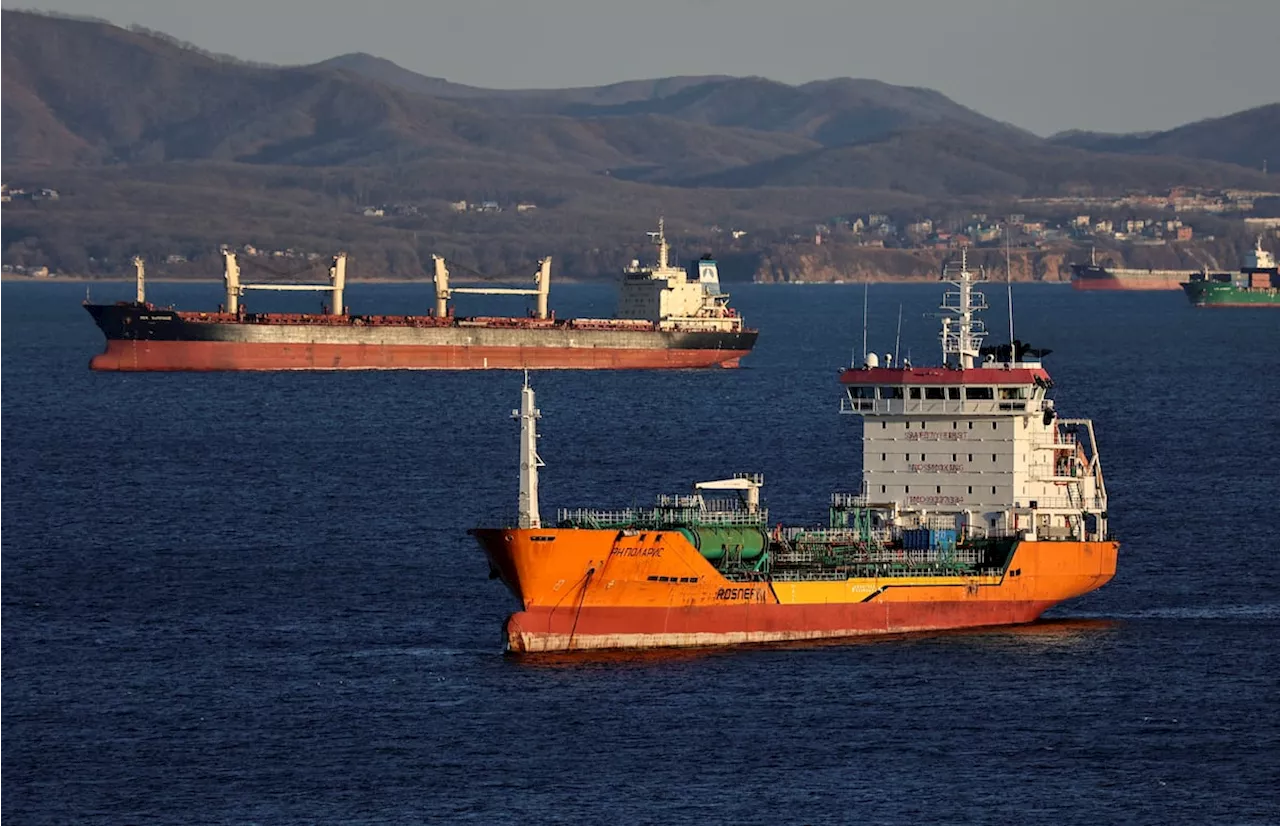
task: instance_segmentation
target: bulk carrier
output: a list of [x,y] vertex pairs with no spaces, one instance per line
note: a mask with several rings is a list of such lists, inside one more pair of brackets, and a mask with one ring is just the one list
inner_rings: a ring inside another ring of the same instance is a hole
[[1180,285],[1193,305],[1199,307],[1280,307],[1280,271],[1272,254],[1262,248],[1262,242],[1259,236],[1253,249],[1245,255],[1244,262],[1239,273],[1200,273],[1191,276],[1190,280]]
[[1111,291],[1179,290],[1180,284],[1189,278],[1190,272],[1183,270],[1128,269],[1108,267],[1098,264],[1092,252],[1090,263],[1071,263],[1071,282],[1074,289],[1088,291],[1102,290]]
[[[551,258],[541,260],[533,289],[451,288],[445,259],[434,257],[435,309],[420,315],[352,314],[345,304],[346,255],[333,256],[327,284],[243,283],[236,253],[223,250],[225,302],[215,313],[158,307],[146,301],[143,262],[135,258],[137,289],[135,301],[84,305],[106,337],[106,350],[91,360],[91,369],[121,371],[182,371],[318,369],[590,369],[735,367],[752,349],[758,336],[728,304],[729,296],[721,292],[716,262],[707,256],[697,262],[694,274],[670,264],[663,222],[652,236],[658,247],[657,266],[647,267],[636,261],[624,271],[617,318],[556,319],[548,310]],[[294,290],[327,292],[331,298],[323,312],[314,314],[249,313],[241,300],[247,290]],[[457,317],[448,306],[449,298],[460,293],[536,296],[537,310],[528,317]]]
[[867,356],[863,366],[842,371],[843,411],[863,420],[863,474],[859,491],[831,494],[828,525],[789,528],[773,522],[761,499],[762,476],[750,474],[695,484],[689,493],[659,496],[653,508],[560,510],[554,527],[542,525],[538,503],[537,409],[527,376],[517,417],[521,424],[519,513],[511,526],[472,529],[491,566],[520,604],[505,624],[505,647],[514,652],[704,646],[821,639],[1031,622],[1052,606],[1105,585],[1115,573],[1118,545],[1108,531],[1107,497],[1092,422],[1059,417],[1049,397],[1053,384],[1037,352],[1016,343],[983,349],[984,327],[974,315],[986,305],[963,261],[942,301],[942,367],[920,368]]

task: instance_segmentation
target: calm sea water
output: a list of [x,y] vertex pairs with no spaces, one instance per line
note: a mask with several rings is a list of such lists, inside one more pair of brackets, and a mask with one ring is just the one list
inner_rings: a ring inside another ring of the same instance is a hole
[[[1280,313],[1191,309],[1180,294],[1084,294],[1057,287],[1015,287],[1018,337],[1047,348],[1061,414],[1094,418],[1122,552],[1116,580],[1029,627],[776,648],[532,659],[504,657],[498,631],[512,604],[464,530],[515,512],[517,373],[91,374],[86,365],[102,338],[80,306],[83,284],[3,284],[3,819],[10,823],[922,823],[1275,823],[1280,821],[1280,508]],[[821,522],[828,492],[858,487],[860,421],[838,414],[836,372],[861,346],[861,286],[741,286],[733,301],[763,334],[741,371],[536,374],[543,416],[543,507],[629,505],[734,471],[762,471],[775,519]],[[920,364],[936,361],[936,285],[871,287],[871,349],[892,352],[902,306],[901,352]],[[357,310],[402,311],[429,306],[425,286],[355,285],[348,299]],[[559,286],[554,300],[561,315],[609,313],[613,296],[607,287]],[[151,285],[152,299],[185,307],[217,305],[218,285]],[[991,288],[990,328],[1005,330],[1003,289]],[[94,285],[95,299],[127,298],[131,285]]]

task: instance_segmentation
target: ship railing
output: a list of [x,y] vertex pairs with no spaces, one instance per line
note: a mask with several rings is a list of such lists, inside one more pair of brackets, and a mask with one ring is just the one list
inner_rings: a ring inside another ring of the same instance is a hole
[[855,529],[835,528],[837,529],[805,528],[797,528],[787,537],[790,541],[800,543],[829,544],[845,544],[860,543],[864,541],[863,534]]
[[869,499],[865,495],[846,493],[831,493],[831,506],[838,508],[868,508]]
[[663,494],[658,496],[656,502],[659,507],[692,508],[701,508],[703,505],[703,498],[697,494]]
[[795,546],[789,549],[774,551],[772,555],[775,564],[784,565],[815,563],[822,559],[845,558],[852,564],[960,564],[971,566],[981,563],[986,555],[984,549],[970,547],[923,549],[908,549],[837,544],[827,545],[809,544]]
[[942,577],[952,579],[967,580],[1003,577],[1004,571],[999,568],[948,568],[930,569],[912,568],[904,566],[883,566],[868,570],[832,569],[810,570],[774,570],[769,578],[775,582],[802,581],[837,581],[932,577]]
[[696,524],[747,526],[766,526],[768,521],[768,509],[762,509],[756,512],[740,511],[705,511],[695,514],[690,521]]
[[1052,433],[1033,436],[1032,445],[1037,448],[1072,449],[1081,444],[1074,433],[1068,432],[1056,431]]
[[1106,502],[1101,496],[1088,496],[1086,497],[1039,497],[1035,499],[1020,500],[1016,501],[1014,509],[1020,511],[1028,509],[1100,512],[1106,509]]
[[560,509],[557,514],[557,522],[562,525],[571,523],[579,526],[602,527],[621,526],[634,524],[640,520],[642,512],[635,509],[609,510],[578,508],[580,509]]
[[704,499],[703,504],[703,512],[729,513],[741,511],[748,512],[742,506],[740,500],[736,499]]
[[924,414],[929,415],[999,415],[1020,414],[1041,409],[1038,402],[1030,400],[962,400],[866,399],[850,398],[846,396],[841,398],[840,412],[855,415],[870,413],[884,415]]
[[738,526],[765,527],[768,521],[768,510],[764,509],[753,513],[745,511],[706,511],[695,508],[679,509],[669,508],[608,510],[579,508],[575,509],[560,509],[557,513],[557,522],[561,525],[571,525],[600,528],[613,527],[635,527],[639,529],[651,529],[672,528],[683,526]]
[[774,530],[771,534],[775,540],[783,540],[790,543],[805,542],[822,542],[827,541],[847,543],[858,543],[867,542],[885,544],[892,540],[892,532],[887,528],[873,528],[866,531],[855,528],[838,527],[830,528],[794,526]]

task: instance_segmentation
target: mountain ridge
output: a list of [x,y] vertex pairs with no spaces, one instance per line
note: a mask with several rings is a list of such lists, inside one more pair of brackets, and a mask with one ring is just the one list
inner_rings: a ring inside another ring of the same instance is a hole
[[[248,235],[256,246],[317,246],[329,237],[402,274],[418,275],[434,248],[474,246],[470,267],[514,261],[541,244],[587,271],[620,255],[635,256],[634,235],[658,214],[697,229],[702,248],[724,243],[712,233],[734,228],[749,232],[733,255],[799,237],[835,214],[902,209],[921,215],[929,203],[979,210],[1025,197],[1099,196],[1182,187],[1263,189],[1270,180],[1241,165],[1069,145],[1084,133],[1047,140],[962,106],[933,90],[842,77],[792,86],[760,77],[680,76],[560,90],[489,90],[420,75],[381,58],[358,53],[302,66],[273,66],[212,54],[164,35],[87,20],[3,10],[3,169],[8,183],[59,188],[66,195],[55,204],[6,208],[3,244],[6,258],[48,262],[70,271],[128,258],[129,249],[203,251]],[[535,206],[521,214],[474,215],[460,202]],[[1190,125],[1212,135],[1212,122]]]

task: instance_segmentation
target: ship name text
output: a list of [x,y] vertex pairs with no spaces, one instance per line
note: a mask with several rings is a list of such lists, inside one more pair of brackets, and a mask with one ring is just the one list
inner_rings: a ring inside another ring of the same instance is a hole
[[610,556],[629,557],[660,557],[663,550],[659,547],[628,547],[618,548],[614,547],[610,552]]
[[920,473],[961,473],[964,469],[963,465],[959,464],[923,464],[917,463],[909,465],[909,469],[913,472]]
[[721,588],[716,591],[715,600],[732,601],[764,601],[764,590],[750,587],[731,587],[729,588]]
[[931,496],[909,496],[907,499],[907,504],[912,505],[956,505],[960,504],[964,501],[962,496],[937,495]]
[[909,441],[961,441],[969,439],[968,431],[953,430],[951,431],[911,431],[906,433],[906,439]]

